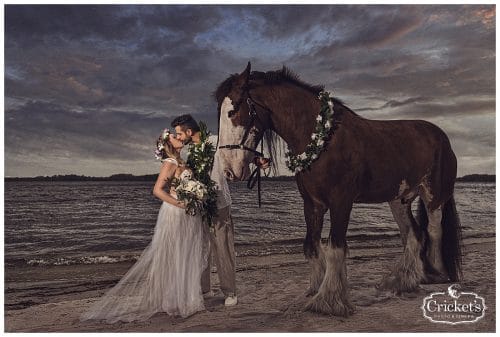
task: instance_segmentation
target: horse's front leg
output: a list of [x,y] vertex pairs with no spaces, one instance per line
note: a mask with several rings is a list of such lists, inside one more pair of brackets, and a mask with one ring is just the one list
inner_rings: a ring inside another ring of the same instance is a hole
[[316,204],[309,200],[305,200],[304,205],[304,211],[307,228],[307,232],[304,244],[304,252],[305,256],[308,260],[311,267],[310,286],[306,292],[306,296],[311,296],[316,294],[323,280],[325,269],[324,255],[321,246],[321,234],[323,226],[324,215],[326,212],[326,207]]
[[348,298],[348,290],[346,264],[345,258],[347,250],[346,235],[351,209],[353,204],[352,199],[347,198],[338,194],[335,201],[330,209],[331,223],[329,242],[324,251],[326,266],[325,275],[316,295],[307,303],[306,310],[309,310],[326,314],[346,317],[354,312],[354,307],[350,302]]

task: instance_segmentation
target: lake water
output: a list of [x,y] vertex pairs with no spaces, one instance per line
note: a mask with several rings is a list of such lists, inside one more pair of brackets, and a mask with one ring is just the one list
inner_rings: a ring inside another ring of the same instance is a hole
[[[153,182],[5,182],[5,262],[7,267],[19,265],[48,265],[106,263],[134,260],[150,241],[161,202],[152,195]],[[233,199],[232,212],[235,229],[236,252],[240,256],[300,252],[306,229],[301,198],[294,182],[265,181],[263,185],[262,208],[258,209],[256,192],[248,190],[243,183],[230,184]],[[495,238],[495,183],[456,183],[455,198],[463,229],[463,238]],[[348,242],[351,248],[366,246],[390,246],[401,245],[398,228],[392,217],[389,206],[385,204],[356,204],[352,212],[348,233]],[[329,214],[326,213],[323,237],[327,237],[330,226]]]

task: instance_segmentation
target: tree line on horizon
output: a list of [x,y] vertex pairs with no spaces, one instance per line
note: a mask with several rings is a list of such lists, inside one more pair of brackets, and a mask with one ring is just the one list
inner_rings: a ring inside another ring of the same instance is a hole
[[[5,177],[5,181],[156,181],[158,174],[141,175],[125,174],[116,174],[106,177],[96,177],[81,175],[71,174],[67,175],[39,176],[35,177]],[[484,174],[470,174],[472,175],[467,175],[457,178],[456,181],[461,182],[496,182],[496,175]],[[262,177],[262,181],[291,181],[295,180],[295,176],[277,176],[273,177]]]

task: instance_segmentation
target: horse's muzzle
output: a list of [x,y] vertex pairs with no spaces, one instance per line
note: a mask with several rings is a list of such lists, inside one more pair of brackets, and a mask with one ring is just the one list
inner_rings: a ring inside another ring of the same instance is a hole
[[248,166],[242,168],[241,172],[239,172],[239,174],[234,173],[232,169],[228,168],[224,170],[224,175],[227,180],[232,181],[242,181],[247,180],[250,174],[250,171]]

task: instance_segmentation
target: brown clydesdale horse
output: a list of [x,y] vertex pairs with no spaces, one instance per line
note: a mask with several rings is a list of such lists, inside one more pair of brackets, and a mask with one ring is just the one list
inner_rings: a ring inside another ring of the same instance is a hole
[[[457,163],[448,138],[442,130],[429,122],[418,120],[399,120],[391,121],[369,120],[358,115],[338,100],[334,99],[334,130],[325,150],[309,169],[296,174],[296,181],[303,200],[307,231],[304,243],[304,252],[311,265],[310,287],[307,292],[310,297],[305,309],[328,314],[347,316],[355,311],[348,295],[345,256],[347,251],[346,234],[353,203],[376,203],[387,202],[400,229],[404,250],[401,259],[378,287],[399,293],[416,291],[420,283],[457,282],[461,276],[461,263],[460,226],[453,197]],[[251,71],[249,62],[247,68],[240,74],[232,75],[219,85],[215,93],[219,109],[219,149],[226,176],[232,180],[245,180],[249,174],[249,164],[254,157],[253,151],[264,136],[273,131],[286,142],[294,154],[302,153],[310,141],[321,106],[318,94],[324,87],[307,85],[286,68],[266,73]],[[321,238],[324,214],[330,209],[331,223],[328,244],[322,247]],[[419,196],[419,222],[412,215],[411,203]]]

